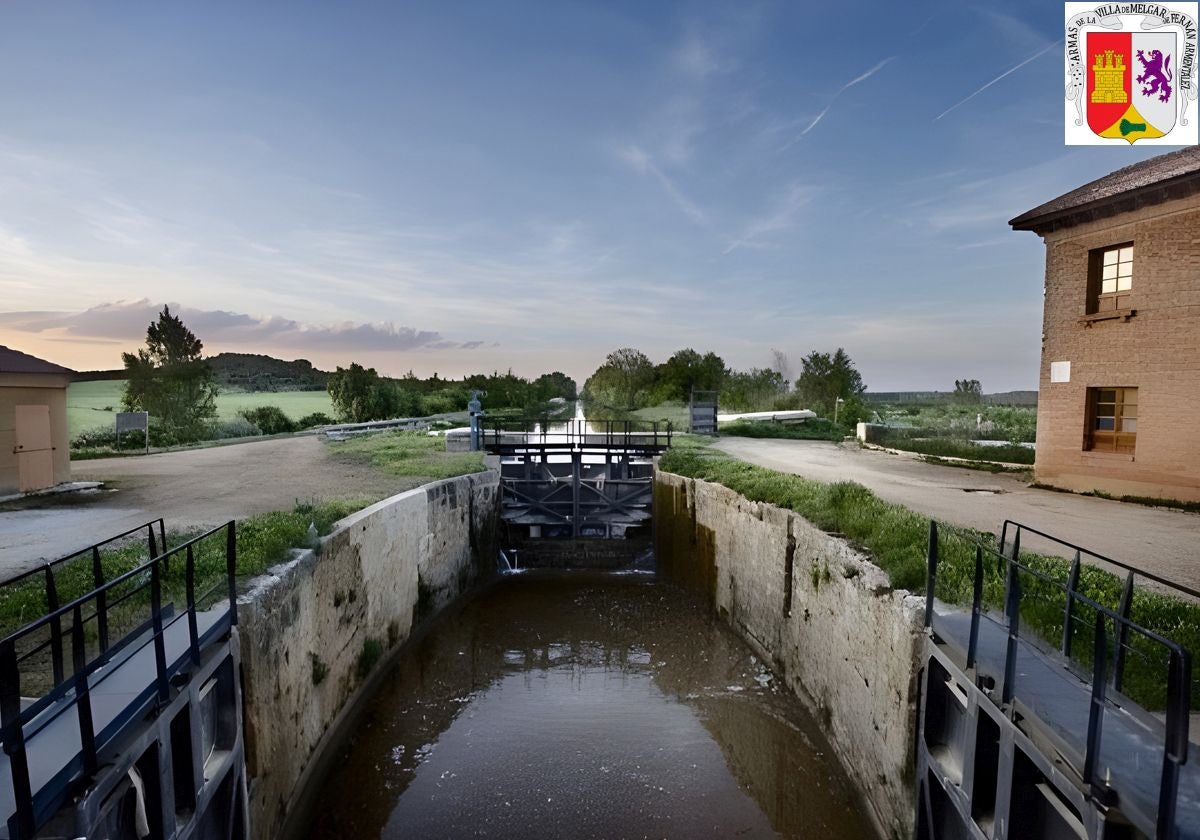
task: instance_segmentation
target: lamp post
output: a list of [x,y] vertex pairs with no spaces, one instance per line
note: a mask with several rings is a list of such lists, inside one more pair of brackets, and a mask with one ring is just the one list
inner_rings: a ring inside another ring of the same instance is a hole
[[838,418],[838,412],[840,405],[844,403],[844,399],[838,396],[835,400],[835,412],[834,421],[836,427]]

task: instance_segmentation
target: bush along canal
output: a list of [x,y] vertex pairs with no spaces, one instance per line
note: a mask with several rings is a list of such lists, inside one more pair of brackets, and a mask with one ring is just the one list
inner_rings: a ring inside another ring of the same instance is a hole
[[858,791],[841,768],[819,725],[741,640],[719,621],[704,598],[648,575],[543,570],[504,577],[443,613],[404,649],[364,705],[350,735],[332,757],[303,830],[308,837],[791,837],[858,838],[877,836]]

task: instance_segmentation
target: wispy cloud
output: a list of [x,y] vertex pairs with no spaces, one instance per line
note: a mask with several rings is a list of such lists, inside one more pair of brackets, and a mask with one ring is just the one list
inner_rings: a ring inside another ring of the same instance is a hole
[[842,94],[850,88],[867,80],[873,76],[894,59],[895,55],[884,59],[865,72],[845,83],[836,91],[826,107],[819,112],[795,138],[783,147],[782,151],[793,145],[810,132],[822,121]]
[[986,83],[973,92],[944,111],[934,118],[932,122],[937,122],[950,113],[971,100],[1005,78],[1063,43],[1061,39],[1046,46],[1037,52]]
[[677,187],[673,180],[660,169],[646,151],[635,143],[621,148],[618,153],[622,161],[639,174],[653,176],[680,210],[693,222],[700,225],[707,225],[707,215]]
[[727,255],[742,247],[761,247],[760,238],[789,229],[794,225],[797,212],[810,201],[815,189],[804,185],[794,184],[772,212],[752,220],[738,237],[729,243],[722,253]]

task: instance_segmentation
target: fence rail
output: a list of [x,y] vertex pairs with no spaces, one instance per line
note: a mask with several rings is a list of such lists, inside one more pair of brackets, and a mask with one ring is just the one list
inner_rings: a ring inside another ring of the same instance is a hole
[[[135,713],[149,702],[166,702],[171,694],[170,679],[189,662],[198,665],[206,642],[225,628],[236,625],[236,524],[231,521],[170,549],[156,553],[146,562],[103,583],[87,593],[55,608],[0,640],[0,735],[11,772],[15,812],[10,821],[10,837],[31,837],[39,825],[65,802],[74,781],[96,771],[99,754]],[[37,750],[36,737],[74,710],[79,751],[75,756],[50,756],[64,765],[46,786],[35,790],[30,771],[30,750]],[[120,711],[97,724],[91,696],[96,688],[119,672],[121,665],[149,646],[153,646],[153,668]],[[201,633],[197,617],[196,565],[198,552],[215,541],[224,555],[220,574],[229,608]],[[22,699],[23,667],[31,657],[30,651],[20,652],[22,642],[49,628],[50,641],[32,648],[36,653],[50,644],[55,673],[53,688],[32,702]],[[116,609],[140,595],[148,599],[149,617],[112,642],[108,637]],[[172,558],[183,559],[183,611],[176,612],[175,603],[164,601],[163,580]],[[167,631],[182,620],[188,622],[184,658],[167,655]],[[72,674],[62,674],[64,658],[70,655]],[[90,645],[90,622],[95,622],[95,645]]]

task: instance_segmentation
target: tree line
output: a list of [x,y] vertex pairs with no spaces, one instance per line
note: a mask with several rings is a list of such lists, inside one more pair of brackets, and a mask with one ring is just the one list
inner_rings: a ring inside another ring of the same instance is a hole
[[[464,411],[473,390],[485,392],[488,410],[507,410],[541,414],[552,399],[575,400],[577,387],[573,379],[558,370],[529,380],[511,372],[469,375],[460,380],[416,376],[412,371],[400,378],[383,377],[374,369],[353,363],[328,375],[327,388],[339,420],[350,422],[421,416]],[[156,441],[164,443],[189,442],[209,437],[217,416],[216,399],[220,389],[212,363],[203,356],[203,342],[165,305],[156,320],[148,326],[144,347],[123,354],[125,385],[122,399],[124,410],[149,412]],[[246,417],[265,431],[288,431],[287,417],[269,406]]]
[[644,352],[626,346],[609,353],[602,365],[586,380],[582,395],[588,403],[620,412],[626,412],[671,402],[687,402],[696,391],[718,391],[722,410],[736,412],[782,410],[806,408],[831,418],[837,409],[839,419],[851,424],[867,413],[858,397],[866,390],[863,379],[842,347],[831,353],[813,351],[802,359],[800,375],[792,381],[790,364],[785,354],[773,349],[771,366],[743,371],[732,370],[715,352],[700,352],[691,348],[679,350],[657,365]]

